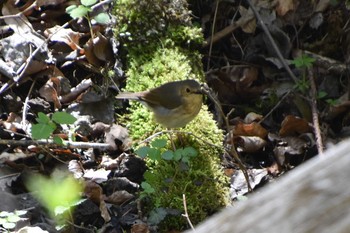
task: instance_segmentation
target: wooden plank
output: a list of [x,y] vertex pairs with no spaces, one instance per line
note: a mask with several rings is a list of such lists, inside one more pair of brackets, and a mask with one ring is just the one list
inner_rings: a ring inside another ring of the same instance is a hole
[[[322,157],[316,157],[308,161],[286,174],[275,182],[266,186],[260,191],[249,196],[247,200],[238,204],[233,207],[229,207],[218,214],[213,216],[203,223],[196,227],[196,233],[258,233],[262,232],[277,233],[350,233],[350,140],[347,140],[327,150]],[[188,230],[187,233],[193,232],[192,230]]]

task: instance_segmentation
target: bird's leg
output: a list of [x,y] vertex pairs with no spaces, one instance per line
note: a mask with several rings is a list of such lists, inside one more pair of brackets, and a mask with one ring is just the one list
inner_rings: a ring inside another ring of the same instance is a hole
[[184,147],[185,143],[184,136],[183,138],[183,133],[181,132],[177,132],[176,135],[177,135],[177,139],[178,139],[181,146]]
[[176,147],[173,139],[173,134],[172,136],[173,131],[172,130],[168,128],[167,130],[169,133],[169,137],[171,144],[172,147],[174,152],[176,151]]

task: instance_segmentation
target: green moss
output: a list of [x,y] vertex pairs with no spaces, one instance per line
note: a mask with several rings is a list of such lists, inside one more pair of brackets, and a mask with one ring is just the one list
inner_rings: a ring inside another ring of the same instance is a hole
[[[158,207],[164,207],[176,209],[180,209],[183,214],[183,205],[182,194],[186,195],[187,206],[191,221],[196,224],[221,208],[227,205],[228,197],[227,180],[224,176],[220,165],[219,154],[223,152],[218,147],[214,147],[208,144],[220,145],[222,141],[222,131],[218,130],[211,116],[208,112],[204,106],[198,117],[192,122],[185,127],[184,131],[190,132],[206,141],[202,142],[192,136],[186,136],[182,135],[182,143],[193,146],[199,152],[197,157],[193,158],[189,165],[189,169],[181,170],[182,165],[174,161],[161,161],[157,164],[153,164],[150,171],[158,180],[151,180],[150,184],[158,190],[152,197],[154,204]],[[168,217],[162,224],[167,229],[175,228],[181,230],[187,225],[186,220],[181,216]],[[177,149],[181,143],[177,142]]]
[[[203,40],[202,35],[199,29],[191,25],[186,1],[176,1],[126,0],[116,3],[116,13],[119,20],[116,35],[120,40],[122,34],[124,47],[127,51],[127,84],[125,88],[128,91],[141,91],[155,87],[170,81],[189,79],[204,80],[200,55],[194,48],[200,46]],[[147,160],[149,169],[145,175],[146,180],[156,191],[148,196],[148,210],[159,207],[176,209],[183,213],[183,205],[182,194],[186,194],[187,206],[191,221],[195,224],[203,220],[209,215],[228,204],[228,182],[222,171],[219,157],[222,152],[221,147],[223,139],[223,133],[217,126],[206,106],[203,106],[198,116],[181,131],[190,132],[197,137],[185,134],[180,140],[176,140],[177,149],[183,146],[192,146],[199,152],[197,157],[193,158],[185,170],[180,162],[163,160],[155,161]],[[157,131],[161,130],[160,126],[153,122],[151,113],[143,106],[138,103],[131,103],[130,112],[131,112],[129,125],[130,133],[135,140],[143,140]],[[163,232],[170,229],[182,230],[188,228],[187,223],[182,215],[169,216],[162,222],[160,231]],[[129,39],[125,39],[125,31],[130,33]],[[145,41],[148,43],[137,43],[137,41]]]

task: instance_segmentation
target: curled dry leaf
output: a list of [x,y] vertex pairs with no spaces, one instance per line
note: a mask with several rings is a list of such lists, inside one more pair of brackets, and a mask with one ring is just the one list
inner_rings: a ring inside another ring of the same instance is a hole
[[85,184],[84,191],[85,195],[92,201],[97,204],[101,204],[100,203],[103,198],[102,193],[103,192],[101,187],[99,185],[92,181],[87,181]]
[[79,161],[75,160],[71,160],[68,165],[68,169],[72,174],[73,172],[74,177],[77,179],[79,179],[83,177],[83,169],[81,165],[80,166]]
[[135,196],[133,195],[128,192],[124,190],[120,191],[116,191],[114,192],[109,196],[105,198],[105,201],[112,204],[118,205],[122,204],[127,201],[131,200]]
[[253,153],[258,151],[262,149],[267,143],[265,140],[259,137],[253,136],[240,136],[234,138],[234,144],[237,145],[242,152]]
[[244,122],[248,124],[253,122],[257,122],[261,120],[263,117],[262,115],[252,112],[251,112],[247,114],[244,119]]
[[79,46],[79,41],[81,37],[82,34],[74,31],[72,29],[68,28],[63,28],[60,26],[56,25],[56,26],[46,29],[45,32],[44,32],[47,37],[50,37],[50,40],[56,42],[60,42],[68,45],[73,51],[78,49],[82,49]]
[[312,132],[312,129],[309,124],[306,120],[292,115],[289,115],[285,117],[281,124],[281,128],[279,132],[279,135],[283,137],[297,135],[305,133]]
[[102,168],[97,170],[90,169],[85,171],[84,178],[92,180],[97,183],[101,183],[108,180],[108,176],[110,173],[111,172],[106,170]]
[[99,185],[92,181],[88,181],[85,185],[84,192],[85,194],[90,200],[99,205],[100,213],[101,211],[101,216],[106,222],[110,221],[111,218],[105,202],[104,199],[104,197],[102,189]]
[[[231,199],[233,199],[237,198],[237,197],[245,194],[248,193],[248,189],[247,182],[243,173],[241,170],[236,170],[236,172],[232,175],[231,180],[230,191],[231,189]],[[247,172],[249,177],[249,181],[251,188],[253,188],[260,183],[267,174],[267,170],[265,169],[248,169]]]
[[60,81],[58,78],[52,77],[47,81],[45,85],[40,88],[39,91],[40,96],[46,99],[47,101],[52,102],[54,103],[55,109],[59,109],[61,108],[61,104],[59,100],[60,90]]
[[276,159],[279,165],[284,165],[289,162],[288,161],[288,156],[304,155],[305,150],[308,146],[306,141],[304,139],[297,137],[282,137],[284,138],[280,138],[280,141],[273,151]]
[[294,11],[297,7],[299,5],[299,1],[297,0],[277,0],[278,3],[276,7],[276,11],[279,16],[284,16],[286,14],[290,11]]
[[268,132],[265,128],[260,125],[259,123],[253,122],[249,124],[244,124],[246,123],[239,122],[237,125],[236,124],[232,130],[233,135],[242,136],[256,136],[261,138],[265,138],[267,136]]
[[89,40],[84,47],[86,58],[90,64],[95,65],[93,66],[98,67],[103,63],[101,62],[111,61],[113,58],[112,47],[109,40],[100,33],[97,33],[97,37],[94,38]]
[[105,202],[102,199],[99,206],[99,208],[101,213],[101,217],[103,218],[105,222],[109,222],[111,219],[111,217],[109,213],[108,209]]
[[147,233],[151,232],[149,230],[149,228],[147,224],[140,221],[136,222],[131,228],[131,233]]
[[71,92],[65,95],[61,96],[61,103],[67,103],[72,101],[76,99],[78,96],[79,95],[88,89],[93,84],[91,79],[83,79],[76,87],[71,90]]
[[105,134],[106,142],[115,150],[120,149],[118,150],[124,151],[131,147],[131,139],[129,138],[128,131],[127,129],[119,125],[114,124],[109,128],[107,128]]
[[[242,30],[246,33],[254,33],[256,29],[256,20],[257,19],[253,18],[246,23],[241,26]],[[239,6],[239,12],[241,16],[245,18],[249,18],[253,13],[251,9],[247,9],[242,6]]]

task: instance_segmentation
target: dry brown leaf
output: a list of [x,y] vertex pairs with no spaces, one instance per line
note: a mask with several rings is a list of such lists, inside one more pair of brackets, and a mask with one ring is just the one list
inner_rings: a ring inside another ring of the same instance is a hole
[[45,32],[44,32],[47,37],[50,37],[51,36],[50,40],[52,41],[64,43],[68,45],[72,50],[82,49],[79,45],[79,41],[81,37],[82,34],[74,31],[72,29],[68,28],[63,28],[57,25],[53,27],[46,29]]
[[62,96],[61,97],[61,103],[66,104],[64,103],[68,103],[76,99],[79,95],[85,91],[91,86],[93,85],[93,84],[91,79],[84,79],[76,86],[70,91],[71,92]]
[[93,47],[93,51],[96,57],[100,60],[105,62],[108,61],[112,61],[113,57],[112,48],[110,44],[110,41],[104,36],[101,33],[97,32],[97,36],[93,41],[94,46]]
[[304,119],[291,115],[287,115],[281,124],[281,128],[279,132],[279,135],[283,137],[297,135],[309,132],[312,132],[312,128],[310,127],[308,122]]
[[[242,30],[246,33],[254,33],[256,29],[256,20],[257,19],[253,18],[252,19],[248,21],[248,22],[241,26]],[[251,9],[247,9],[242,6],[239,6],[239,12],[242,17],[240,18],[250,18],[253,13]]]
[[239,82],[241,87],[250,87],[254,81],[256,81],[258,78],[258,69],[254,67],[247,67],[249,68],[244,68],[242,77],[240,78],[240,82]]
[[329,6],[331,4],[331,0],[319,0],[315,8],[315,12],[322,12],[326,10]]
[[40,96],[46,99],[47,101],[52,102],[54,103],[55,109],[59,109],[61,108],[61,104],[58,97],[59,97],[60,93],[60,81],[58,78],[52,77],[47,81],[45,85],[40,88],[39,91]]
[[282,168],[281,167],[278,163],[275,162],[270,166],[265,169],[268,171],[269,175],[270,174],[274,176],[275,176],[281,173]]
[[276,11],[278,15],[283,16],[286,14],[290,11],[294,11],[297,7],[299,5],[299,1],[295,0],[277,0],[277,2]]
[[85,184],[84,191],[85,195],[92,201],[97,204],[101,204],[100,203],[102,199],[102,193],[103,193],[102,189],[99,185],[92,181],[87,181]]
[[260,121],[263,117],[262,115],[252,112],[251,112],[247,114],[244,119],[244,123],[249,123],[256,122]]
[[121,191],[116,191],[111,194],[111,195],[106,198],[105,197],[105,201],[113,204],[118,205],[122,204],[127,201],[135,197],[135,196],[124,190]]
[[234,138],[234,143],[239,146],[240,150],[242,150],[242,152],[253,153],[258,151],[262,149],[267,143],[265,140],[259,137],[253,136],[239,136]]
[[259,124],[255,122],[249,124],[245,124],[240,122],[234,127],[233,131],[233,135],[242,136],[256,136],[261,138],[265,138],[267,136],[268,132],[268,131]]
[[109,222],[111,219],[111,217],[109,213],[108,209],[105,202],[102,199],[99,206],[99,208],[101,213],[101,217],[103,218],[105,222]]
[[138,221],[138,222],[134,224],[131,228],[131,233],[146,233],[150,232],[149,229],[148,225],[145,223]]

